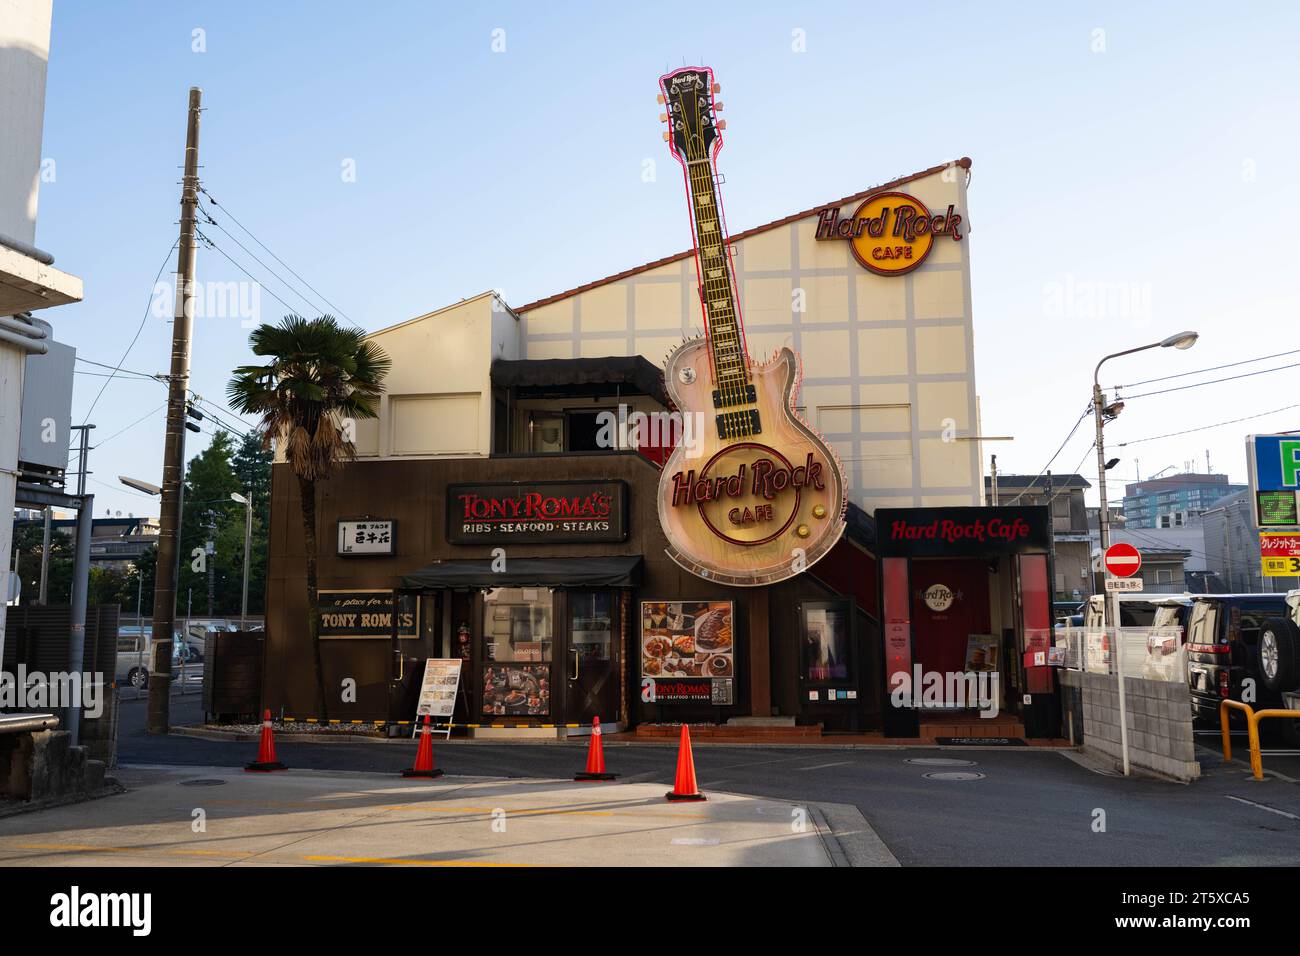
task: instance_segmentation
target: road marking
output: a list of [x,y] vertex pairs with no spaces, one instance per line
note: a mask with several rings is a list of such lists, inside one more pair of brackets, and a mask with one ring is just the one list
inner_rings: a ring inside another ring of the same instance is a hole
[[687,846],[714,846],[720,843],[719,839],[713,838],[675,838],[670,841],[670,845]]
[[1245,804],[1294,820],[1300,821],[1300,816],[1272,807],[1243,798],[1231,795],[1225,795],[1229,799]]
[[838,766],[847,765],[851,764],[851,761],[841,761],[830,763],[794,768],[800,770],[815,770]]

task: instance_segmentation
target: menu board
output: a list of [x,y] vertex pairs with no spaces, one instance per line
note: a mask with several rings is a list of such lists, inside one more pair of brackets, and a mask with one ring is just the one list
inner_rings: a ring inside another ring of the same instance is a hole
[[416,713],[417,719],[427,715],[434,719],[449,720],[453,714],[460,677],[462,661],[457,659],[426,659],[426,664],[420,689],[419,700]]
[[550,664],[495,664],[484,667],[483,714],[498,716],[545,716],[549,714],[550,686]]
[[733,632],[734,608],[732,602],[641,602],[641,676],[655,680],[655,702],[714,702],[730,697],[730,687],[717,686],[735,676],[734,636]]

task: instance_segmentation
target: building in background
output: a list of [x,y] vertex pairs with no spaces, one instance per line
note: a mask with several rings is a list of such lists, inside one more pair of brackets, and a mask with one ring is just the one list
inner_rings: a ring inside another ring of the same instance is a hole
[[1228,593],[1282,592],[1300,587],[1300,577],[1266,577],[1262,575],[1259,529],[1255,522],[1249,490],[1241,490],[1222,499],[1202,516],[1208,572],[1219,577]]
[[1053,560],[1055,572],[1055,601],[1081,600],[1094,592],[1091,577],[1091,541],[1084,495],[1092,484],[1079,474],[1040,476],[999,474],[997,481],[997,495],[994,501],[991,478],[985,477],[985,490],[988,503],[995,506],[1022,505],[1050,505],[1053,537]]
[[1123,507],[1127,528],[1168,528],[1182,526],[1228,495],[1245,489],[1246,485],[1230,483],[1227,474],[1186,473],[1133,482],[1126,485]]
[[[132,568],[135,561],[158,542],[159,523],[157,518],[132,516],[114,516],[93,518],[90,547],[91,565],[125,573]],[[67,547],[70,552],[75,539],[77,520],[73,518],[52,518],[50,533],[60,535],[67,540]],[[40,512],[34,512],[32,517],[19,517],[14,528],[26,526],[43,527],[44,519]]]

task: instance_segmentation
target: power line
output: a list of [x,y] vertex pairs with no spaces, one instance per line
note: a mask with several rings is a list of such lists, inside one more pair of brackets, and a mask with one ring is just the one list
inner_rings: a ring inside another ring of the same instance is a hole
[[357,324],[353,319],[312,286],[262,242],[230,212],[228,207],[220,203],[204,188],[200,185],[199,190],[214,206],[221,206],[223,212],[269,254],[323,301],[334,309],[336,313],[353,324]]
[[271,289],[263,284],[246,269],[229,255],[207,236],[196,228],[196,236],[210,248],[218,252],[242,272],[251,280],[256,282],[285,307],[292,314],[297,314],[297,310],[282,299]]
[[1123,447],[1130,445],[1183,435],[1203,430],[1211,429],[1230,424],[1234,424],[1297,408],[1300,408],[1300,404],[1294,404],[1234,419],[1212,424],[1161,435],[1119,443],[1117,447]]
[[1300,349],[1296,349],[1272,354],[1207,368],[1164,376],[1115,387],[1116,388],[1129,388],[1209,372],[1225,369],[1300,353]]
[[1051,458],[1038,474],[1009,504],[1016,505],[1022,496],[1034,488],[1038,481],[1048,470],[1064,448],[1073,437],[1079,426],[1092,410],[1092,406],[1090,402]]
[[133,422],[92,446],[91,450],[98,449],[108,442],[141,423],[165,408],[167,403],[165,402],[159,406]]
[[[115,371],[120,374],[129,375],[150,379],[157,381],[164,380],[169,377],[166,374],[158,373],[153,374],[130,370],[83,358],[82,356],[76,356],[74,360],[90,365]],[[82,374],[92,374],[87,372]]]
[[[140,323],[133,337],[117,366],[115,372],[120,370],[121,366],[126,360],[139,338],[148,319],[150,310],[154,300],[154,291],[163,272],[173,252],[179,243],[179,237],[170,247],[151,285],[150,297]],[[88,421],[90,416],[104,392],[113,379],[111,374],[101,387],[91,404],[82,423],[84,426]]]
[[208,223],[219,229],[249,256],[278,280],[283,286],[302,300],[308,307],[310,311],[318,311],[323,314],[327,311],[309,299],[289,281],[285,279],[231,234],[205,210],[200,207]]
[[1122,396],[1123,400],[1127,400],[1147,397],[1185,390],[1206,385],[1222,383],[1288,369],[1300,367],[1300,363],[1293,363],[1288,365],[1211,380],[1180,386],[1129,396]]

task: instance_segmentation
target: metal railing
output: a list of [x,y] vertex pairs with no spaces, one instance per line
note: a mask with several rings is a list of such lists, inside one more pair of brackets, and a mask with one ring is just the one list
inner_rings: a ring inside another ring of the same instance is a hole
[[1228,712],[1231,708],[1246,713],[1250,759],[1253,778],[1257,780],[1264,780],[1258,726],[1261,720],[1271,718],[1300,719],[1300,710],[1292,709],[1267,709],[1256,711],[1248,704],[1229,699],[1221,700],[1219,710],[1223,750],[1225,763],[1231,762],[1232,755]]
[[1103,628],[1068,627],[1055,630],[1054,640],[1067,669],[1112,675],[1117,674],[1122,662],[1124,676],[1186,684],[1188,679],[1186,650],[1182,643],[1180,628],[1131,627]]

